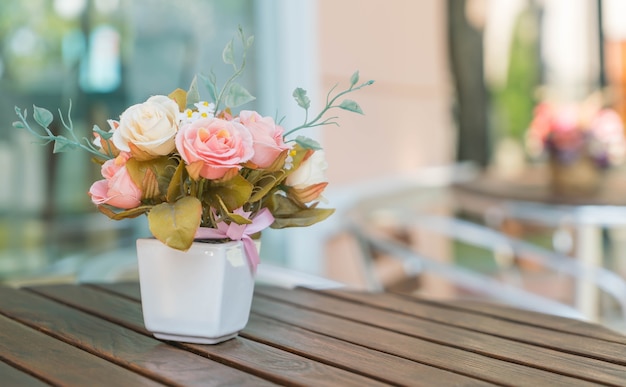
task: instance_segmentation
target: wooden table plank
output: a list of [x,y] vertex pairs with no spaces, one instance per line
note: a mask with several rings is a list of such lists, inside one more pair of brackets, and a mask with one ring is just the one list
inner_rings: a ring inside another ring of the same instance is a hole
[[49,384],[42,381],[27,373],[21,371],[4,362],[0,361],[0,380],[4,385],[9,386],[33,387],[48,386]]
[[82,286],[84,286],[104,290],[108,292],[122,296],[132,300],[139,301],[141,300],[140,290],[140,286],[138,282],[124,282],[120,283],[102,283],[86,284]]
[[[626,344],[626,336],[599,324],[552,315],[547,315],[542,313],[514,308],[505,305],[471,300],[452,300],[444,302],[446,307],[453,308],[463,313],[468,312],[498,318],[504,320],[547,329],[554,331],[568,333],[616,343]],[[593,325],[593,329],[590,329],[590,325]]]
[[[222,385],[226,383],[248,385],[263,385],[264,381],[253,376],[175,347],[162,344],[161,342],[123,327],[22,290],[11,289],[2,287],[0,291],[0,309],[2,313],[24,324],[41,331],[71,345],[82,349],[116,364],[120,366],[167,384],[206,385]],[[83,294],[85,289],[75,286],[67,286],[66,289],[71,289],[78,294]],[[16,341],[15,346],[20,347]]]
[[[598,335],[603,339],[608,341],[619,342],[622,338],[621,336],[613,332],[601,328],[597,330],[593,327],[595,329],[589,329],[589,326],[576,320],[563,319],[556,317],[557,328],[567,331],[580,333],[584,327],[588,331],[600,332]],[[624,385],[624,367],[618,367],[615,368],[608,364],[609,368],[607,377],[604,367],[607,365],[602,362],[598,362],[592,359],[584,359],[584,365],[587,365],[588,360],[595,364],[596,369],[591,372],[584,372],[593,374],[592,379],[597,377],[607,383],[611,383],[615,382],[618,385]],[[139,289],[137,284],[125,284],[120,287],[116,286],[112,291],[119,292],[125,295],[125,296],[137,299],[139,298]],[[331,310],[336,311],[342,311],[344,315],[346,314],[350,315],[352,311],[347,311],[344,309],[345,305],[343,303],[339,305],[323,305],[318,309],[325,313]],[[570,356],[569,359],[573,362],[570,362],[567,368],[567,373],[570,374],[576,375],[580,374],[578,366],[580,365],[575,357]],[[533,358],[536,348],[531,348],[532,351],[526,352],[524,362],[529,361],[531,362],[528,364],[535,364],[541,367],[546,367],[546,363],[540,362]],[[468,320],[468,315],[463,315],[452,316],[448,316],[447,324],[455,323],[459,321],[471,322],[475,317],[473,314]],[[303,291],[307,292],[307,290],[292,291],[286,292],[284,290],[276,289],[272,295],[288,295],[291,297],[298,294]],[[546,319],[552,324],[553,316],[549,316],[541,314],[534,317],[535,325]],[[623,352],[620,353],[618,346],[613,349],[617,348],[617,352],[613,354],[612,359],[619,361],[623,361],[624,357]],[[297,304],[305,304],[310,301],[288,299],[283,301],[285,301]],[[386,302],[389,302],[388,298],[392,298],[397,301],[397,296],[389,294],[380,295]],[[273,288],[269,287],[257,286],[255,291],[259,294],[263,294],[264,290]],[[551,353],[549,358],[553,360],[556,356],[560,361],[562,353],[555,354]],[[347,294],[351,293],[344,290],[339,290],[335,291],[330,291],[329,293]],[[513,356],[518,356],[515,350],[518,347],[514,347],[507,352]],[[585,351],[585,348],[578,346],[574,343],[574,348],[580,351]],[[599,354],[602,356],[606,355],[602,348],[604,347],[602,344]],[[372,294],[361,294],[362,297],[369,299]],[[511,328],[514,333],[515,329],[519,329],[519,326],[515,327],[508,326],[503,328]],[[553,335],[548,330],[547,337],[542,337],[542,340],[548,338]],[[588,332],[585,336],[590,337],[595,337],[595,334]],[[551,361],[550,362],[553,367],[555,364],[560,367],[561,361],[555,363]],[[418,326],[422,325],[421,320],[420,320],[412,324]],[[502,348],[505,350],[511,346],[508,344]],[[500,335],[507,330],[505,329],[499,331]],[[477,343],[475,340],[474,344],[481,344],[480,339]],[[489,342],[493,345],[497,345],[498,343]],[[408,300],[408,304],[411,304],[412,300]],[[394,316],[389,319],[393,321],[395,316]],[[458,345],[458,342],[454,342],[453,345]],[[366,314],[372,314],[369,310]],[[584,342],[580,344],[588,344],[588,342]],[[359,294],[357,291],[353,294]],[[292,313],[291,311],[283,313]],[[428,333],[428,337],[432,334]],[[461,336],[465,336],[464,332]],[[481,316],[476,316],[477,318]]]
[[[259,293],[296,304],[304,304],[313,309],[320,310],[327,308],[338,311],[340,316],[352,316],[355,320],[365,321],[393,330],[419,336],[425,329],[434,329],[443,330],[440,336],[449,338],[449,344],[464,342],[469,345],[468,349],[483,353],[483,348],[506,348],[512,345],[515,349],[510,360],[525,363],[529,360],[515,357],[517,353],[522,354],[527,353],[529,358],[534,359],[533,366],[540,366],[555,356],[563,359],[562,363],[572,362],[569,370],[563,369],[557,370],[563,372],[575,372],[579,366],[580,358],[574,355],[597,359],[621,365],[613,368],[620,371],[619,376],[626,379],[624,372],[626,363],[626,345],[618,343],[603,341],[566,333],[556,336],[553,331],[517,324],[508,324],[501,320],[469,316],[444,309],[437,311],[430,309],[418,311],[423,306],[415,302],[402,303],[403,299],[386,297],[387,306],[378,308],[379,313],[374,318],[369,307],[372,303],[352,302],[348,296],[344,299],[329,293],[327,299],[319,292],[307,291],[303,289],[287,294],[268,287],[259,289]],[[412,304],[411,314],[391,309],[406,308]],[[603,363],[596,363],[602,370],[607,366]],[[507,356],[507,351],[500,351],[498,355]],[[474,324],[473,320],[478,320],[478,324]],[[592,367],[594,361],[587,365]],[[511,343],[509,339],[519,343]],[[489,335],[484,334],[485,329]]]
[[140,386],[156,386],[160,384],[143,376],[112,364],[103,359],[70,345],[57,340],[45,334],[32,329],[8,318],[0,315],[0,356],[4,362],[9,362],[51,384],[60,385],[86,385],[93,386],[97,385]]
[[[168,373],[167,383],[191,385],[177,375],[181,353],[195,360],[198,366],[185,372],[196,375],[205,371],[204,362],[210,362],[260,382],[294,385],[476,385],[493,383],[507,385],[607,385],[626,386],[626,346],[621,335],[596,326],[565,319],[557,319],[554,325],[551,316],[536,313],[528,324],[513,313],[490,306],[467,307],[393,294],[369,294],[336,290],[322,292],[303,289],[291,290],[257,286],[250,321],[238,338],[213,346],[157,341],[145,330],[141,313],[138,283],[82,286],[68,285],[39,286],[26,290],[14,290],[19,296],[0,288],[0,313],[11,317],[13,324],[97,359],[106,358],[112,367],[166,382],[161,371]],[[141,354],[162,365],[163,369],[152,369],[142,364],[137,370],[124,362],[133,358],[122,345],[146,340],[173,351],[176,362],[163,355]],[[20,366],[6,359],[3,368],[17,377],[29,377]],[[224,383],[220,375],[210,379],[216,384]],[[109,339],[90,337],[94,332]],[[197,377],[195,385],[208,381]],[[0,357],[6,354],[0,347]]]
[[[414,360],[478,377],[497,383],[504,383],[517,373],[525,383],[535,378],[537,382],[550,380],[550,384],[564,381],[566,377],[555,377],[555,373],[579,379],[580,367],[585,367],[585,378],[589,381],[620,385],[626,385],[626,368],[598,360],[583,358],[474,332],[384,311],[373,313],[369,308],[306,291],[281,292],[259,287],[257,294],[265,296],[255,299],[253,309],[256,313],[307,329],[371,347],[375,346],[401,356],[409,356]],[[268,295],[291,303],[287,304],[264,297]],[[538,370],[530,373],[528,366]],[[371,341],[375,336],[381,336],[377,341]],[[473,353],[470,359],[466,351]],[[332,331],[326,328],[332,326]]]
[[[322,292],[333,297],[352,301],[364,305],[369,305],[380,309],[397,312],[442,323],[550,348],[558,348],[562,350],[587,356],[601,358],[621,364],[626,364],[626,360],[623,355],[626,351],[626,336],[596,324],[590,329],[591,323],[500,306],[474,302],[432,302],[411,296],[386,293],[370,294],[360,292],[338,291],[331,290]],[[545,320],[551,324],[543,323]],[[560,333],[555,336],[555,331]]]
[[[312,358],[317,361],[324,362],[357,372],[370,377],[379,378],[381,365],[394,372],[386,372],[382,381],[390,383],[409,385],[421,384],[456,385],[470,383],[477,386],[487,383],[443,370],[413,362],[403,358],[375,351],[294,327],[273,321],[267,326],[267,320],[261,316],[252,315],[249,322],[241,336],[271,345]],[[139,287],[135,283],[128,284],[102,284],[94,286],[131,299],[139,300],[140,296]],[[136,316],[130,319],[133,325],[142,324]],[[123,315],[113,307],[110,312],[110,315]],[[63,302],[73,302],[64,297]],[[265,328],[259,330],[260,325]]]
[[[245,337],[277,346],[286,350],[307,356],[318,361],[327,362],[363,375],[378,379],[383,382],[400,385],[408,385],[415,384],[418,380],[421,385],[465,385],[470,384],[474,386],[492,385],[479,380],[411,361],[407,359],[356,345],[276,321],[268,318],[253,314],[247,326],[241,335]],[[380,369],[390,370],[381,376]]]
[[[198,345],[177,343],[176,345],[206,357],[249,372],[277,383],[312,385],[330,385],[361,386],[365,385],[372,386],[381,384],[374,380],[331,365],[309,359],[309,358],[261,343],[240,337],[217,345]],[[114,294],[100,291],[97,288],[53,285],[55,286],[39,286],[30,290],[85,311],[95,314],[99,317],[120,324],[137,332],[149,334],[144,327],[139,303],[125,298],[118,297]]]

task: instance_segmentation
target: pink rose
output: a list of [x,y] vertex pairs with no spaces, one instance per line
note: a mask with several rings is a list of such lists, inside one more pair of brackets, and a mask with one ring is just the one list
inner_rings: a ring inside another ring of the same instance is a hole
[[207,118],[197,120],[180,128],[176,138],[176,147],[182,158],[188,166],[188,170],[192,178],[196,179],[200,176],[209,179],[219,179],[223,177],[229,172],[241,170],[241,164],[251,159],[254,154],[252,135],[244,126],[237,122],[214,118]]
[[137,207],[141,204],[142,191],[136,185],[132,180],[125,166],[126,162],[130,156],[128,153],[122,152],[119,156],[104,163],[101,169],[101,173],[105,179],[97,181],[92,185],[89,191],[92,201],[95,205],[107,204],[122,209],[129,209]]
[[236,120],[245,126],[249,130],[253,137],[254,145],[254,155],[250,161],[261,168],[266,168],[270,166],[283,151],[290,148],[283,142],[283,128],[275,123],[271,117],[263,117],[254,111],[241,111],[239,116]]

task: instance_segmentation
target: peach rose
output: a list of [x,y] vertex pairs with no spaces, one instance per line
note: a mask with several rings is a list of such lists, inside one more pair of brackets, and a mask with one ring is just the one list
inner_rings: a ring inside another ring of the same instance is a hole
[[146,102],[134,105],[125,110],[120,117],[119,125],[113,134],[112,141],[120,151],[129,152],[139,159],[144,160],[169,154],[175,147],[175,137],[178,127],[178,115],[179,111],[177,103],[169,97],[158,95],[149,98]]
[[104,163],[101,169],[101,173],[105,179],[97,181],[92,185],[89,191],[92,201],[95,205],[107,204],[122,209],[129,209],[137,207],[141,204],[142,191],[136,185],[132,180],[127,170],[125,165],[130,155],[123,152],[119,156]]
[[313,153],[300,164],[299,168],[292,172],[287,178],[285,182],[291,189],[291,193],[305,203],[318,199],[321,195],[323,191],[328,184],[325,173],[328,165],[325,159],[325,155],[323,150],[318,150]]
[[266,168],[270,166],[283,151],[290,148],[284,143],[283,136],[283,128],[275,123],[272,117],[263,117],[254,111],[241,111],[238,118],[235,120],[242,124],[249,130],[252,135],[254,143],[254,155],[250,161],[261,168]]
[[176,137],[176,148],[187,165],[188,170],[192,178],[196,179],[200,176],[209,179],[219,179],[223,177],[229,172],[241,169],[241,164],[251,159],[254,153],[252,136],[244,126],[237,122],[214,118],[203,118],[181,127]]

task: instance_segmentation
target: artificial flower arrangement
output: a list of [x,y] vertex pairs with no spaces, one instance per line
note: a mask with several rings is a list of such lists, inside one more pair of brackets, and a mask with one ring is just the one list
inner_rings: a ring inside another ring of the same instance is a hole
[[[68,137],[55,134],[48,128],[53,120],[52,112],[40,107],[33,106],[33,119],[45,132],[34,130],[27,121],[27,111],[15,107],[19,119],[13,126],[24,128],[45,143],[54,142],[54,153],[77,149],[87,150],[100,165],[103,179],[94,182],[89,191],[92,201],[102,213],[115,220],[147,215],[149,228],[154,237],[171,248],[186,251],[196,239],[225,240],[242,240],[256,267],[259,260],[251,241],[265,227],[280,228],[312,225],[330,216],[335,210],[317,207],[327,184],[324,175],[326,165],[323,150],[317,142],[304,136],[288,137],[301,129],[337,123],[336,117],[324,118],[327,111],[335,108],[362,114],[362,110],[356,102],[342,97],[374,83],[370,81],[359,84],[359,72],[353,74],[348,88],[332,95],[334,88],[328,93],[325,106],[318,115],[309,120],[310,101],[305,90],[298,88],[292,93],[296,103],[306,111],[303,124],[286,132],[274,119],[247,109],[235,114],[231,110],[255,99],[236,79],[243,73],[246,62],[246,54],[253,42],[253,36],[248,37],[239,29],[242,54],[238,64],[232,39],[221,52],[224,63],[233,67],[234,74],[219,88],[214,74],[195,76],[187,92],[179,88],[170,94],[151,96],[147,101],[128,107],[117,120],[108,120],[109,131],[93,126],[94,139],[77,138],[71,119],[71,103],[65,120],[59,111],[62,126],[68,131]],[[200,100],[198,82],[205,85],[212,102]]]
[[601,170],[616,166],[623,163],[626,152],[626,140],[624,134],[624,125],[622,119],[616,111],[610,108],[604,107],[598,99],[592,97],[580,103],[559,104],[554,102],[542,102],[535,107],[533,117],[526,135],[526,144],[531,157],[539,158],[543,156],[548,156],[551,162],[564,165],[570,165],[583,158],[587,158],[597,169]]

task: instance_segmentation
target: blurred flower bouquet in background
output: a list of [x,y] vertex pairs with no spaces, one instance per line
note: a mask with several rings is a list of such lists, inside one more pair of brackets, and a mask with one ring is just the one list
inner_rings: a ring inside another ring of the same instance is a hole
[[624,125],[620,116],[612,109],[603,107],[601,99],[594,96],[580,103],[561,104],[550,102],[542,102],[535,107],[534,114],[526,135],[526,147],[532,159],[547,159],[551,169],[552,188],[561,194],[589,193],[598,189],[604,170],[621,165],[624,161],[626,153],[626,140],[624,134]]
[[[169,94],[152,96],[147,101],[129,107],[121,115],[119,120],[109,120],[107,131],[95,126],[92,139],[80,138],[74,129],[71,118],[71,105],[65,118],[59,113],[66,135],[54,134],[49,127],[54,117],[48,110],[34,106],[32,119],[43,129],[35,130],[28,123],[27,111],[15,107],[19,119],[13,126],[29,131],[44,143],[54,142],[54,153],[80,149],[92,153],[94,161],[100,164],[103,179],[96,181],[89,191],[92,201],[102,213],[115,220],[147,215],[150,231],[158,240],[175,249],[186,251],[195,239],[228,240],[249,240],[266,227],[280,228],[311,225],[328,217],[334,210],[317,207],[327,184],[324,173],[326,166],[323,150],[316,141],[302,136],[288,137],[301,129],[337,123],[335,117],[326,118],[326,113],[333,108],[362,114],[359,104],[343,97],[374,82],[359,83],[359,72],[353,74],[346,89],[338,92],[331,89],[320,113],[314,116],[309,114],[310,101],[305,90],[298,88],[292,93],[296,103],[305,110],[304,123],[286,132],[275,119],[250,110],[241,110],[236,114],[231,110],[255,99],[236,79],[243,73],[246,62],[246,54],[253,42],[253,37],[246,37],[240,28],[241,60],[235,60],[235,42],[229,41],[222,53],[222,61],[233,68],[233,75],[219,88],[214,74],[196,76],[187,91],[178,89]],[[200,100],[199,85],[206,87],[211,101]]]

